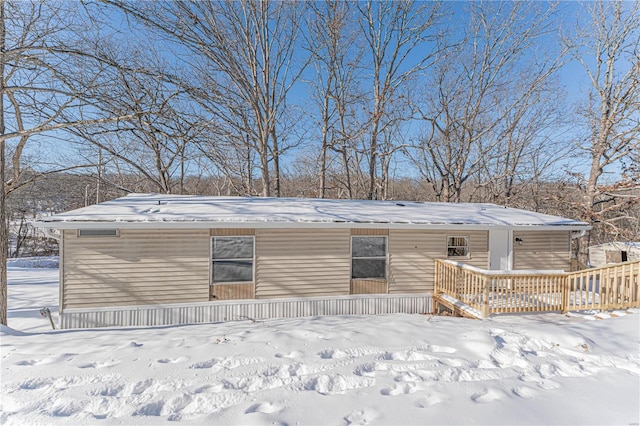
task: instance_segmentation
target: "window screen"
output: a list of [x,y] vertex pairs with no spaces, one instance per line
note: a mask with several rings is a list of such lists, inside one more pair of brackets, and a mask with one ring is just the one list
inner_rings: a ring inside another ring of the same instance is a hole
[[351,275],[352,279],[386,279],[387,244],[387,236],[352,236],[352,270]]
[[451,236],[447,238],[447,249],[448,257],[467,257],[469,253],[468,238],[463,236]]
[[212,283],[241,282],[249,282],[253,280],[254,237],[212,237]]

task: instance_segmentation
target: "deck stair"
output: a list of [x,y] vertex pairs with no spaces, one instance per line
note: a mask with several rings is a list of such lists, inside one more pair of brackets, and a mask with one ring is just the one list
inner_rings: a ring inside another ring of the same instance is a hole
[[451,296],[443,294],[433,296],[433,307],[436,314],[441,314],[440,309],[444,307],[452,312],[454,315],[472,319],[483,319],[482,313],[477,309]]

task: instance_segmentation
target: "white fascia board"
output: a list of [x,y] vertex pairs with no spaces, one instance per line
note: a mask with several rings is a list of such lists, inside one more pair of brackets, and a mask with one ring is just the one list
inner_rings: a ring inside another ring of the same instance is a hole
[[358,228],[377,229],[422,230],[428,229],[437,230],[452,230],[485,231],[493,229],[498,229],[518,231],[581,231],[591,229],[589,225],[529,225],[475,224],[454,223],[446,224],[424,223],[382,223],[360,222],[293,222],[285,221],[233,222],[221,221],[217,222],[207,221],[88,221],[53,221],[51,222],[32,222],[33,226],[40,228],[49,228],[62,230],[67,229],[109,229],[113,228],[124,229],[195,229],[228,228],[283,229],[331,229]]

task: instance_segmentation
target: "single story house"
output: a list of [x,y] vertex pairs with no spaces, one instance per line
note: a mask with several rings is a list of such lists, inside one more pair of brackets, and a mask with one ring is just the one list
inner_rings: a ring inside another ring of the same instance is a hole
[[476,204],[289,198],[229,197],[135,194],[45,218],[35,224],[60,241],[60,312],[62,328],[78,327],[148,325],[219,321],[233,319],[337,314],[401,312],[430,312],[434,282],[434,259],[453,259],[480,268],[496,270],[570,270],[570,240],[590,228],[584,222],[491,204]]
[[589,259],[589,266],[594,267],[599,267],[617,263],[640,260],[640,242],[623,242],[618,241],[614,242],[610,242],[588,247]]

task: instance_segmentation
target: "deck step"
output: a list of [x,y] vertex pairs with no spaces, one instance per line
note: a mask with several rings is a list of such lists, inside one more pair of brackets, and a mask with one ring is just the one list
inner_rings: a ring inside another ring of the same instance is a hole
[[477,309],[451,296],[443,294],[433,295],[433,305],[435,310],[439,304],[443,306],[450,310],[455,314],[466,318],[475,319],[483,319],[482,313]]

